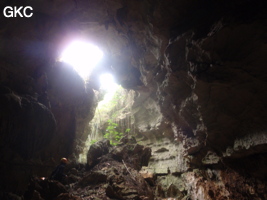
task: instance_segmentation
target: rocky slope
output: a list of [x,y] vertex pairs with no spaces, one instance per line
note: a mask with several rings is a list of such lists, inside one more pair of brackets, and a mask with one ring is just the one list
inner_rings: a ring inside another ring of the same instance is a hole
[[24,198],[27,200],[36,199],[34,200],[48,199],[99,199],[148,199],[154,199],[153,188],[149,185],[138,171],[143,165],[147,165],[151,153],[151,149],[138,144],[133,139],[128,142],[126,140],[115,147],[110,146],[110,141],[105,139],[93,144],[88,151],[88,162],[85,169],[84,165],[73,165],[68,166],[69,169],[67,173],[68,177],[62,181],[63,185],[59,182],[51,180],[33,179],[26,192]]

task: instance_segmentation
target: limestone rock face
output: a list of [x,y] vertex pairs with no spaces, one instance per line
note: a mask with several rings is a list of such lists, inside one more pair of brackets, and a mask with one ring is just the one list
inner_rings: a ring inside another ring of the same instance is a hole
[[80,152],[86,138],[85,129],[88,122],[92,119],[94,112],[96,104],[95,95],[91,87],[85,87],[85,83],[84,81],[71,66],[63,63],[56,63],[53,69],[51,69],[47,75],[48,86],[47,91],[47,95],[51,105],[51,109],[57,121],[57,134],[51,144],[52,145],[51,154],[55,151],[61,156],[70,155],[77,156]]
[[3,155],[4,160],[8,159],[9,156],[13,159],[16,159],[16,155],[20,155],[17,159],[25,159],[34,157],[38,156],[37,152],[44,150],[51,140],[53,135],[55,131],[56,125],[55,119],[53,115],[49,109],[30,96],[21,96],[17,95],[10,90],[6,87],[4,87],[0,95],[1,107],[1,146],[2,150],[13,151],[13,154],[9,155]]
[[[0,187],[5,188],[10,191],[20,188],[22,191],[26,187],[30,171],[35,170],[35,166],[28,160],[40,160],[40,158],[47,158],[47,153],[46,151],[56,131],[56,121],[51,111],[45,106],[37,101],[37,99],[29,95],[20,95],[13,92],[10,88],[1,86],[0,99],[1,108],[0,121],[0,147],[1,153],[0,174],[1,178]],[[30,166],[23,169],[23,166],[26,166]],[[12,173],[12,180],[10,177]]]

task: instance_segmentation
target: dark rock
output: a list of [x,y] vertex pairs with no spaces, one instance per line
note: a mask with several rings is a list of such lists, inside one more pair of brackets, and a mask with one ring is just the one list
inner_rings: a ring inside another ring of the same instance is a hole
[[0,85],[0,94],[2,95],[3,94],[7,94],[12,93],[12,90],[9,88],[5,86]]
[[[70,187],[74,194],[82,197],[82,195],[93,198],[106,199],[112,198],[117,199],[125,200],[136,199],[146,199],[153,200],[153,192],[150,186],[140,173],[136,169],[141,169],[142,158],[148,151],[151,155],[151,149],[138,144],[125,143],[118,146],[114,146],[109,153],[103,154],[96,164],[89,171],[85,171],[83,175],[77,172],[78,176],[82,176],[80,181],[76,182],[73,186]],[[110,142],[107,140],[99,141],[96,147],[107,147],[105,152],[107,152],[110,145],[106,142]],[[139,162],[137,165],[137,161]]]
[[109,140],[105,139],[100,141],[99,141],[90,146],[90,149],[88,150],[87,157],[87,163],[88,167],[92,167],[98,163],[99,162],[99,158],[103,155],[107,154],[109,151],[111,147]]
[[71,174],[67,177],[67,181],[69,184],[72,183],[78,182],[81,178],[80,177],[73,174]]
[[75,156],[80,154],[83,148],[84,142],[86,140],[87,136],[84,131],[88,123],[93,117],[94,112],[96,104],[95,97],[93,90],[89,87],[85,88],[85,84],[83,79],[79,75],[70,65],[62,62],[56,62],[53,68],[47,72],[47,82],[48,80],[47,94],[50,101],[51,106],[51,110],[53,113],[57,122],[57,126],[56,135],[50,145],[50,148],[46,149],[48,154],[54,154],[55,150],[62,152],[54,159],[60,159],[61,155],[67,156],[72,154],[73,152]]
[[126,199],[141,199],[141,196],[145,196],[152,200],[153,199],[153,195],[152,191],[150,187],[141,175],[135,170],[128,166],[128,167],[121,163],[117,163],[116,166],[117,171],[113,170],[113,173],[109,173],[109,178],[108,176],[109,184],[106,190],[107,195],[111,198]]
[[76,168],[72,168],[69,172],[74,175],[77,175],[79,173],[77,169]]
[[[0,192],[0,199],[3,200],[23,200],[24,198],[18,195],[11,193]],[[42,200],[44,199],[39,199]]]
[[165,193],[164,190],[161,185],[157,185],[156,187],[155,194],[157,197],[160,197],[164,198],[165,197]]
[[107,179],[108,175],[105,173],[101,171],[92,171],[83,178],[78,182],[78,185],[82,187],[85,187],[89,185],[97,184],[102,183],[107,181]]
[[151,149],[142,145],[138,144],[133,144],[129,143],[123,144],[113,147],[109,144],[109,140],[104,139],[90,146],[87,156],[88,161],[87,159],[88,166],[92,168],[94,166],[101,161],[102,162],[108,162],[108,160],[110,160],[114,159],[120,162],[123,160],[127,163],[130,163],[132,167],[133,167],[138,170],[140,170],[142,166],[143,166],[147,165],[149,160],[151,156]]
[[159,149],[154,152],[157,153],[169,151],[169,150],[163,147]]
[[[7,146],[17,153],[22,157],[26,159],[33,158],[35,152],[42,150],[46,147],[51,140],[55,132],[56,122],[54,116],[51,111],[41,104],[31,98],[19,96],[13,93],[9,93],[11,94],[0,95],[0,102],[3,107],[0,115],[2,128],[7,127],[9,123],[14,124],[10,128],[6,129],[2,134],[1,146]],[[17,140],[11,139],[19,137],[21,139]]]
[[125,143],[129,143],[133,144],[137,143],[135,137],[131,136],[130,139],[128,135],[125,136],[120,139],[120,143],[127,144]]
[[28,187],[28,190],[26,191],[24,196],[25,200],[30,200],[33,198],[39,198],[47,200],[52,199],[58,196],[59,194],[68,192],[64,185],[57,181],[51,181],[46,179],[44,180],[40,179],[36,177],[37,178],[32,178]]
[[109,185],[106,190],[106,195],[111,198],[113,198],[122,199],[122,195],[121,197],[117,192],[113,190],[113,188]]
[[126,162],[131,164],[134,169],[140,170],[142,166],[146,166],[151,156],[151,149],[142,145],[138,144],[128,144],[120,146],[114,148],[111,152],[112,156],[117,160],[120,161],[124,160]]
[[71,195],[73,194],[63,193],[65,194],[61,194],[56,198],[54,199],[57,200],[81,200],[83,199],[77,196]]
[[140,171],[140,173],[145,180],[150,184],[148,185],[155,186],[156,176],[155,174],[150,172],[144,171]]
[[167,192],[167,197],[172,197],[180,199],[184,196],[183,195],[179,190],[174,184],[172,184],[168,187]]
[[34,189],[31,200],[44,200],[41,196],[39,192],[35,190]]

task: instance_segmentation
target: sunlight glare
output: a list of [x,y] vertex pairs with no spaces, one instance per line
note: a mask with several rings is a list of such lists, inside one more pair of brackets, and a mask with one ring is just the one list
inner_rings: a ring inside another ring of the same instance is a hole
[[73,66],[74,69],[78,72],[80,76],[84,78],[88,77],[92,70],[101,59],[103,57],[103,53],[98,47],[88,43],[80,41],[74,41],[64,50],[59,60],[67,63]]
[[112,75],[107,73],[108,74],[103,74],[100,76],[100,80],[101,88],[105,90],[109,90],[113,88],[114,88],[115,85],[117,85],[114,81],[114,79]]
[[110,74],[102,74],[100,77],[100,81],[101,89],[105,90],[107,93],[105,95],[104,99],[102,103],[104,103],[111,100],[114,94],[118,88],[118,84],[116,84],[112,75]]

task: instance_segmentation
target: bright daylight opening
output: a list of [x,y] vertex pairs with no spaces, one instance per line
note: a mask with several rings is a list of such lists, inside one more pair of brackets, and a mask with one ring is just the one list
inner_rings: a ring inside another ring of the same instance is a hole
[[[69,44],[64,50],[61,55],[60,60],[61,61],[65,62],[73,66],[73,67],[83,79],[85,79],[89,77],[93,69],[102,58],[103,57],[103,53],[98,47],[86,42],[77,40]],[[104,103],[111,99],[113,95],[118,87],[118,86],[114,81],[114,77],[110,74],[103,74],[99,76],[101,87],[101,89],[105,91]]]
[[101,90],[103,90],[105,91],[105,95],[104,98],[100,103],[99,101],[99,106],[100,106],[105,103],[111,100],[114,94],[118,88],[119,87],[118,84],[115,83],[114,78],[111,74],[107,73],[108,74],[104,74],[100,75],[99,79],[100,79]]
[[92,70],[96,65],[102,58],[103,56],[103,52],[96,46],[92,45],[92,44],[81,41],[75,41],[68,45],[67,47],[62,53],[60,59],[60,61],[62,61],[67,63],[73,66],[73,67],[78,73],[82,78],[86,79],[90,74]]
[[116,85],[117,87],[117,85],[114,81],[114,79],[112,75],[108,73],[106,74],[102,74],[100,77],[101,90],[102,89],[108,91],[113,90]]
[[[62,53],[59,60],[67,63],[71,65],[83,79],[88,79],[91,73],[92,73],[93,69],[102,58],[104,53],[97,47],[89,43],[84,42],[80,41],[74,41],[69,45],[67,46]],[[101,91],[104,92],[104,96],[103,100],[98,103],[97,109],[99,110],[101,109],[106,111],[101,115],[108,115],[109,111],[114,103],[114,95],[121,87],[115,83],[114,78],[111,74],[107,73],[105,74],[99,74],[100,88]],[[91,139],[89,134],[86,143],[83,153],[79,154],[79,161],[85,163],[86,161],[86,157],[89,146],[90,139]]]

